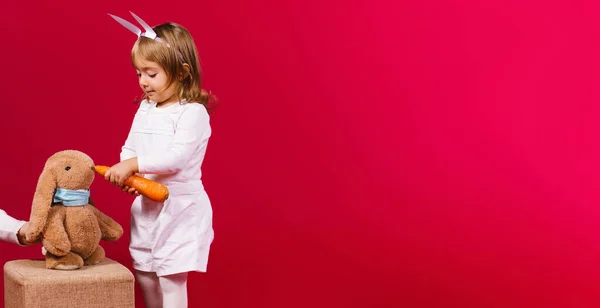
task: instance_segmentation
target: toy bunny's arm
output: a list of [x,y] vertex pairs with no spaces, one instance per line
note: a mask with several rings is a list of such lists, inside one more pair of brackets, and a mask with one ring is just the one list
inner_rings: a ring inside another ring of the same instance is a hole
[[68,235],[64,227],[65,214],[65,208],[52,208],[48,216],[48,221],[44,229],[44,236],[42,243],[46,250],[57,256],[63,256],[68,254],[71,249],[71,243]]
[[98,210],[95,206],[93,208],[94,213],[98,220],[102,235],[102,240],[110,241],[114,241],[118,239],[122,236],[123,232],[122,226],[111,218]]

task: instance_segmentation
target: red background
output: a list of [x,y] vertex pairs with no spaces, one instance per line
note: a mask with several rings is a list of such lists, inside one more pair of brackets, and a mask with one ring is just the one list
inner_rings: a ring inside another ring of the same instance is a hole
[[[573,0],[569,5],[545,1],[506,1],[498,3],[469,0],[437,1],[254,1],[105,1],[52,4],[48,1],[11,1],[0,8],[1,49],[0,66],[2,169],[3,210],[23,220],[28,217],[36,182],[47,156],[62,149],[79,149],[91,155],[97,164],[115,164],[136,107],[131,102],[140,92],[128,54],[136,37],[105,15],[109,12],[129,19],[130,9],[153,25],[171,20],[185,25],[195,37],[203,63],[205,86],[222,101],[211,120],[214,132],[203,168],[205,185],[213,203],[215,236],[207,274],[192,273],[189,283],[190,307],[595,307],[600,305],[599,179],[600,131],[599,127],[600,5],[594,1]],[[128,228],[130,198],[98,177],[91,188],[98,207]],[[40,258],[40,245],[24,248],[0,243],[0,264],[17,258]],[[130,267],[126,235],[116,243],[104,243],[108,256]],[[136,288],[138,307],[142,307],[140,291]]]

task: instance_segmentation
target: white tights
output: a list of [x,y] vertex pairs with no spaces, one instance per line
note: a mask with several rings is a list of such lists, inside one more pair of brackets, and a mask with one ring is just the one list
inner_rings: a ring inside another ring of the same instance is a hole
[[136,271],[136,278],[142,290],[145,304],[147,308],[187,308],[187,272],[164,276],[158,277],[155,272],[150,272]]

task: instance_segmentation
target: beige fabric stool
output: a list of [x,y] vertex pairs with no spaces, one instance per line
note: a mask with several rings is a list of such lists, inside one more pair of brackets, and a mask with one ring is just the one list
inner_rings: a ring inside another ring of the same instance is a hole
[[134,276],[126,267],[110,259],[105,259],[98,264],[91,266],[85,266],[80,269],[69,271],[45,269],[45,260],[17,260],[7,262],[4,266],[4,298],[5,308],[70,307],[101,307],[105,308],[116,307],[134,307]]

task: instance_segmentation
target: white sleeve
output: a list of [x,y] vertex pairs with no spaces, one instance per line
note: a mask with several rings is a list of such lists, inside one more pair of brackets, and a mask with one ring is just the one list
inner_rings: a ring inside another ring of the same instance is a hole
[[132,130],[131,128],[130,131],[126,140],[123,146],[122,147],[120,155],[120,161],[126,160],[133,157],[136,157],[136,153],[135,148],[133,143]]
[[121,149],[120,156],[120,161],[126,160],[137,156],[135,145],[133,141],[134,140],[133,135],[134,126],[136,125],[136,121],[138,121],[141,111],[148,108],[148,104],[146,100],[140,103],[133,120],[128,134],[124,144]]
[[7,214],[6,212],[0,209],[0,240],[14,243],[19,244],[18,237],[17,239],[17,234],[19,230],[26,222],[15,219]]
[[166,174],[175,173],[182,170],[198,147],[200,147],[201,143],[209,137],[211,133],[209,121],[209,116],[204,106],[197,103],[190,103],[182,113],[176,125],[175,132],[172,142],[167,151],[146,156],[138,156],[138,169],[140,173],[147,174]]

